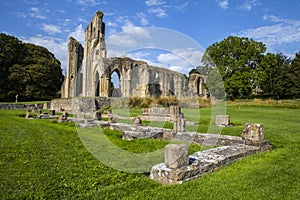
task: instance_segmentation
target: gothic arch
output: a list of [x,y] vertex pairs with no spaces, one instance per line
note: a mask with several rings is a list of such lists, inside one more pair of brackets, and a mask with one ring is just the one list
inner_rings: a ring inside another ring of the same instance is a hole
[[204,95],[204,81],[203,77],[199,76],[196,82],[196,91],[197,95]]
[[[122,89],[121,78],[121,74],[118,68],[114,69],[109,75],[110,80],[109,97],[122,97]],[[116,73],[118,77],[119,84],[119,88],[116,88],[113,82],[112,78],[114,73]]]

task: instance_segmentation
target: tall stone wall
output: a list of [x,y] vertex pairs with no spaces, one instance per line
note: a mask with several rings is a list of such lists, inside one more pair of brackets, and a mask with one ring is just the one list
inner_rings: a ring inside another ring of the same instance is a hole
[[84,58],[85,62],[84,61],[83,82],[82,95],[86,97],[92,97],[97,96],[95,92],[99,83],[99,78],[104,75],[98,72],[104,68],[102,59],[106,57],[106,48],[104,34],[105,36],[105,25],[102,19],[104,14],[98,10],[94,16],[91,22],[89,23],[84,32],[85,36],[84,48],[85,48],[84,54]]
[[79,96],[81,92],[82,88],[81,89],[82,83],[82,76],[80,72],[81,70],[84,50],[82,46],[77,40],[72,37],[69,38],[68,49],[68,64],[66,74],[61,90],[61,97],[63,98],[67,98]]

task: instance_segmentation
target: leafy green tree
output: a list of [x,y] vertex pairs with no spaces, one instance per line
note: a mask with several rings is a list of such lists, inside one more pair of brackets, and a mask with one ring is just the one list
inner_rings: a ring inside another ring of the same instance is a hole
[[291,81],[290,88],[290,93],[292,98],[300,98],[300,50],[297,54],[296,52],[295,58],[292,60],[290,70],[289,76]]
[[63,79],[62,71],[60,63],[51,52],[49,52],[46,48],[32,44],[22,43],[17,38],[3,34],[1,34],[0,42],[1,48],[0,60],[2,69],[0,69],[6,73],[1,73],[0,94],[2,99],[13,99],[17,93],[22,99],[48,99],[57,97],[60,90]]
[[218,70],[223,81],[227,97],[232,98],[245,98],[250,96],[258,83],[257,84],[256,77],[258,76],[257,71],[257,67],[261,61],[264,53],[266,49],[265,45],[261,42],[257,42],[252,39],[230,36],[220,42],[216,42],[207,48],[202,58],[202,62],[206,65]]
[[2,33],[0,33],[0,99],[7,98],[10,88],[12,85],[9,81],[8,77],[10,72],[9,73],[9,69],[12,65],[17,64],[21,64],[24,58],[26,49],[24,44],[16,38]]

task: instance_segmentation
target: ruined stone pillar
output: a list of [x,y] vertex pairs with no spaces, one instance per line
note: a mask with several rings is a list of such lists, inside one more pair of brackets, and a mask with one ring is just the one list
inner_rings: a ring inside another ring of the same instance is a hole
[[182,114],[180,114],[179,117],[177,117],[174,121],[173,130],[175,130],[177,132],[184,132],[185,130],[185,124],[186,126],[185,120],[182,116]]
[[167,168],[175,169],[188,166],[189,164],[188,148],[187,145],[181,144],[170,144],[165,147],[165,164]]
[[245,140],[245,144],[248,145],[257,145],[261,144],[264,140],[264,128],[263,124],[256,124],[246,123],[243,130],[242,134],[242,138]]

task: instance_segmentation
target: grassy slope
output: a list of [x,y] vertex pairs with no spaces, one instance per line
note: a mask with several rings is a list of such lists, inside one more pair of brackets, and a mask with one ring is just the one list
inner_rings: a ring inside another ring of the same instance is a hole
[[[123,199],[300,199],[299,189],[300,185],[299,162],[300,132],[300,109],[294,109],[263,107],[228,106],[228,112],[232,122],[235,126],[223,129],[223,134],[240,135],[245,122],[251,122],[263,123],[265,127],[265,138],[270,140],[274,148],[271,152],[259,154],[246,158],[229,166],[225,166],[218,172],[206,175],[200,179],[191,181],[178,186],[163,186],[152,181],[145,174],[132,174],[116,171],[102,164],[97,160],[86,150],[77,133],[74,124],[58,124],[43,120],[26,120],[17,116],[19,111],[12,111],[0,110],[0,199],[23,198],[28,197],[58,199],[67,198]],[[133,151],[138,151],[139,143],[149,149],[152,145],[156,148],[165,142],[139,141],[124,142],[120,140],[118,134],[109,133],[112,140],[120,146]],[[205,123],[209,121],[209,109],[201,109],[201,126],[206,127]]]

